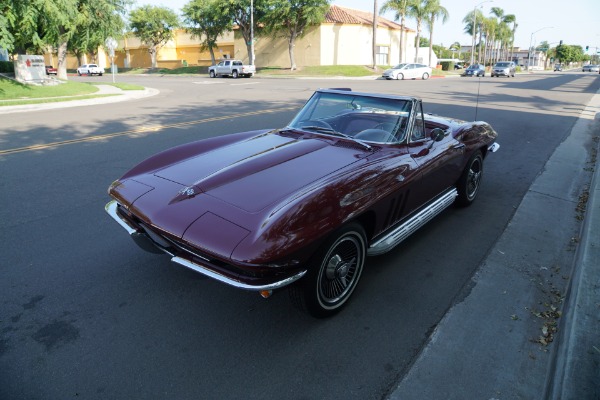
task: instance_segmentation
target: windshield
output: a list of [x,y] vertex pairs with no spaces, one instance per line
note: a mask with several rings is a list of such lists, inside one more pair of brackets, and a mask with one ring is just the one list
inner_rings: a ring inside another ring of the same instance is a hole
[[393,67],[392,69],[400,69],[404,68],[407,64],[406,63],[403,63],[399,64]]
[[344,93],[316,92],[287,127],[296,129],[334,136],[344,136],[359,141],[378,143],[398,142],[404,139],[412,105],[411,100],[374,97],[355,94],[351,92]]
[[479,65],[475,64],[470,66],[466,69],[474,70],[475,69],[479,69]]
[[505,62],[501,62],[494,65],[497,67],[509,67],[510,65],[510,63]]

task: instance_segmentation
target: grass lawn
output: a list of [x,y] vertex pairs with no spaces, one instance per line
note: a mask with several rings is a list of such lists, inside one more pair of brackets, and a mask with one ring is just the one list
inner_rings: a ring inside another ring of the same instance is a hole
[[[19,105],[59,102],[74,100],[79,100],[110,96],[114,96],[114,94],[95,94],[99,90],[96,84],[76,82],[64,82],[58,85],[48,86],[44,86],[28,85],[4,78],[0,78],[0,106]],[[123,90],[145,90],[142,86],[124,83],[104,83],[103,81],[102,85],[109,85],[117,87]]]
[[98,91],[97,87],[91,84],[75,82],[66,82],[58,85],[50,86],[40,86],[23,84],[9,79],[2,78],[0,81],[0,100],[21,100],[67,96],[87,95],[92,94]]

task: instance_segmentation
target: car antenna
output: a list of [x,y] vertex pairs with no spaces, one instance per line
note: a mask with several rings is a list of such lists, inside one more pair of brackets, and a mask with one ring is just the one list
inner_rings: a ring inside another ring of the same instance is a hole
[[479,97],[480,93],[481,77],[479,77],[478,80],[478,87],[476,103],[475,113],[475,117],[474,121],[477,121],[478,107]]

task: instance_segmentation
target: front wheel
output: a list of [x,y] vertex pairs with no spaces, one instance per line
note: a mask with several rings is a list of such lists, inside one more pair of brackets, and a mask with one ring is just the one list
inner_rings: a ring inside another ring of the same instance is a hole
[[237,79],[238,77],[238,72],[237,70],[233,70],[232,73],[232,78]]
[[458,181],[457,188],[458,192],[457,205],[464,207],[471,205],[474,201],[479,191],[483,172],[483,157],[481,152],[477,151],[469,160],[466,167]]
[[397,79],[400,80],[404,80],[404,75],[401,73],[397,75]]
[[215,78],[216,75],[214,70],[211,70],[209,73],[210,78]]
[[327,240],[317,253],[313,257],[310,263],[308,272],[304,278],[289,288],[290,297],[293,303],[313,316],[319,318],[331,316],[340,311],[347,302],[357,285],[363,269],[366,255],[366,236],[363,227],[356,223],[350,223],[339,230]]

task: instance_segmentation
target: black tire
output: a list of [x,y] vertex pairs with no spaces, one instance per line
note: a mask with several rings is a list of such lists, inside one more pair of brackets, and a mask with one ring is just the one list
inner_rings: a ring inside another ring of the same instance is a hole
[[81,76],[81,72],[79,71],[77,71],[78,76]]
[[350,223],[340,229],[327,240],[312,258],[306,276],[289,288],[290,297],[294,305],[307,312],[314,317],[321,318],[332,316],[341,310],[351,296],[359,281],[363,270],[366,254],[366,235],[361,225],[356,223]]
[[215,78],[216,76],[214,69],[213,71],[212,69],[209,73],[210,78]]
[[103,76],[103,73],[99,73],[99,76]]
[[238,72],[237,70],[233,70],[232,73],[232,78],[237,79],[239,75],[238,76]]
[[469,160],[457,184],[458,196],[456,202],[457,206],[465,207],[471,205],[475,200],[478,194],[483,174],[483,157],[481,151],[476,151]]
[[401,72],[400,74],[398,74],[396,79],[399,80],[404,80],[404,76]]
[[427,80],[429,78],[429,74],[426,72],[422,75],[422,79],[425,80]]

